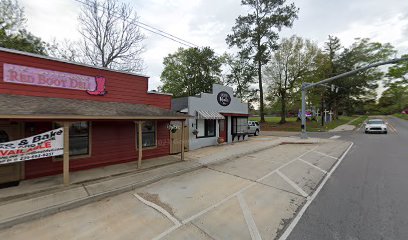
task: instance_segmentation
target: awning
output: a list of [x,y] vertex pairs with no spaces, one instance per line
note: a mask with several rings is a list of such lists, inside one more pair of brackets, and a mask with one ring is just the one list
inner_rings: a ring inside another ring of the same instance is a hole
[[224,116],[219,113],[214,111],[210,111],[198,110],[197,113],[197,119],[224,119]]
[[160,119],[173,120],[184,120],[191,117],[187,115],[149,105],[141,104],[134,104],[115,102],[96,101],[58,98],[39,97],[15,95],[0,94],[0,119],[50,119],[54,120],[61,119],[69,120],[67,119],[108,120],[156,120]]

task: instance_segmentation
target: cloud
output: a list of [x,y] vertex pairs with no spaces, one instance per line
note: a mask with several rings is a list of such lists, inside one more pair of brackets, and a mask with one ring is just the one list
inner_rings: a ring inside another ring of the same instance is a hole
[[[347,46],[357,37],[369,37],[376,41],[390,42],[400,51],[408,52],[408,1],[394,0],[348,0],[338,1],[316,0],[294,0],[296,6],[300,8],[299,19],[294,22],[293,28],[283,30],[280,35],[285,38],[295,34],[322,43],[326,40],[328,35],[335,35],[341,38],[342,43]],[[158,0],[142,1],[120,0],[133,6],[140,17],[140,21],[163,30],[200,46],[210,46],[219,54],[229,50],[225,41],[226,35],[230,33],[237,17],[241,14],[245,14],[247,10],[241,6],[239,0]],[[61,40],[66,38],[71,39],[79,38],[77,16],[78,18],[80,4],[72,0],[61,0],[57,1],[43,0],[20,0],[21,5],[25,7],[28,20],[27,24],[30,31],[48,41],[54,38]],[[154,89],[160,85],[160,75],[163,68],[162,62],[164,57],[183,46],[175,42],[143,30],[146,36],[144,43],[146,49],[142,56],[147,67],[144,74],[151,76],[149,88]]]

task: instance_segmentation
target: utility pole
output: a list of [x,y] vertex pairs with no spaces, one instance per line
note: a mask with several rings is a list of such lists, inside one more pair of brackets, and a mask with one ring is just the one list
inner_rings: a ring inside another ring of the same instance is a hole
[[408,58],[397,58],[399,59],[394,59],[382,62],[371,64],[368,65],[348,72],[337,75],[338,76],[331,77],[315,83],[303,83],[301,89],[302,96],[301,121],[301,136],[302,140],[307,138],[306,123],[306,118],[305,114],[306,106],[306,100],[307,90],[310,88],[316,87],[316,86],[331,82],[340,78],[347,77],[355,74],[361,71],[387,64],[393,64],[402,61],[408,61]]

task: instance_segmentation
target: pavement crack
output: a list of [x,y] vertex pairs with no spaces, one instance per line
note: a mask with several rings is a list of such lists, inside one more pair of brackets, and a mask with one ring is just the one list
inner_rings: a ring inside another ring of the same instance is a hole
[[202,229],[197,225],[193,222],[190,222],[190,224],[197,228],[197,229],[207,237],[213,240],[217,240],[215,238],[210,235],[205,231]]

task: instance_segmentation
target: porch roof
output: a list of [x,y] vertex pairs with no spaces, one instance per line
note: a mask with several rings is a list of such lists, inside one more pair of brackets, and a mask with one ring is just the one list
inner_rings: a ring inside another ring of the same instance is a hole
[[75,119],[79,120],[83,119],[92,120],[137,120],[158,119],[181,120],[191,117],[187,115],[149,105],[112,102],[95,101],[58,98],[39,97],[16,95],[0,94],[0,119],[42,119],[65,120]]

